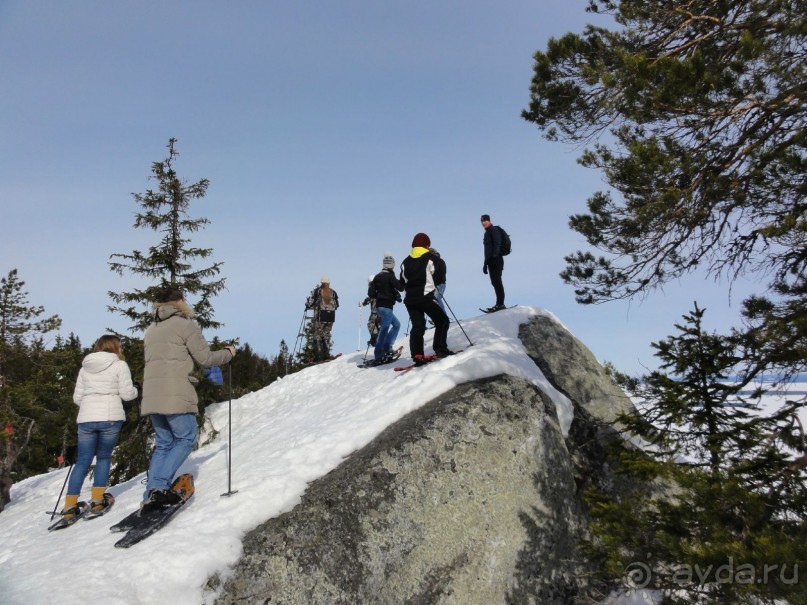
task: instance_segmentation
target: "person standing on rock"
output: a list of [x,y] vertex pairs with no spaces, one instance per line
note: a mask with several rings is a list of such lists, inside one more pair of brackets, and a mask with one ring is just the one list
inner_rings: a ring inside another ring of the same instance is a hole
[[436,357],[443,357],[454,354],[447,346],[447,334],[450,321],[435,300],[436,284],[444,282],[444,276],[440,275],[436,258],[429,250],[431,243],[427,233],[417,233],[412,242],[412,250],[407,258],[402,262],[399,279],[405,290],[404,303],[409,314],[412,326],[410,333],[410,351],[415,365],[421,365],[430,360],[424,356],[424,336],[426,328],[426,315],[434,322],[433,348]]
[[484,255],[483,273],[488,274],[495,293],[496,299],[495,305],[483,310],[488,313],[505,309],[505,293],[502,280],[502,276],[504,265],[504,259],[502,253],[502,239],[500,230],[493,225],[488,214],[481,215],[481,224],[485,231],[483,239]]
[[394,304],[402,300],[399,292],[403,290],[403,286],[394,273],[395,265],[395,260],[391,253],[387,252],[383,258],[381,271],[375,275],[368,288],[368,297],[375,298],[377,311],[380,318],[380,325],[377,340],[374,351],[374,363],[379,364],[393,361],[393,346],[400,330],[400,322],[393,313]]
[[332,328],[335,321],[335,313],[339,306],[338,293],[330,287],[330,277],[322,276],[320,286],[313,289],[306,302],[306,309],[315,311],[312,321],[313,353],[314,357],[312,361],[317,362],[327,360],[331,355],[330,349]]

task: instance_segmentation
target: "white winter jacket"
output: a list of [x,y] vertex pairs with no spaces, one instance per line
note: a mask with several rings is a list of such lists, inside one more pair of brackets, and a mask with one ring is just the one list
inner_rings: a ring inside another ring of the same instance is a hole
[[131,373],[127,363],[111,352],[94,352],[85,357],[79,372],[73,396],[74,403],[79,406],[77,423],[126,420],[122,400],[130,401],[136,398],[138,393],[132,382]]

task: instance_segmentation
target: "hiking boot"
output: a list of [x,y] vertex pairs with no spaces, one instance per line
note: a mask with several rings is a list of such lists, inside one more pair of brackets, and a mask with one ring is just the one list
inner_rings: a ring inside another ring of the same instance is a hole
[[425,365],[427,363],[436,359],[436,356],[414,355],[413,358],[414,365],[417,366]]
[[94,515],[100,514],[104,512],[114,501],[114,497],[108,493],[103,493],[103,500],[97,501],[93,499],[90,503],[90,512]]
[[179,503],[182,498],[177,492],[169,489],[152,489],[145,504],[150,504],[158,506],[170,506]]
[[453,355],[455,355],[455,352],[448,349],[444,350],[443,350],[436,353],[436,357],[439,358],[444,358]]
[[81,514],[87,506],[85,502],[79,502],[74,506],[67,508],[63,509],[60,513],[62,518],[70,520],[77,516]]

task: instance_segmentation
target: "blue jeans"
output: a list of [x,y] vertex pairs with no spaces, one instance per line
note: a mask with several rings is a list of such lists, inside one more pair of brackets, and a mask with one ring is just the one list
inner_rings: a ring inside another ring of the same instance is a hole
[[155,433],[155,445],[149,467],[147,487],[144,496],[144,501],[152,489],[168,489],[172,483],[176,472],[192,451],[198,432],[195,413],[185,413],[183,414],[154,414],[150,416]]
[[376,361],[380,361],[386,353],[390,352],[400,330],[400,322],[393,313],[392,308],[378,306],[377,311],[380,318],[380,325],[375,348],[374,349],[374,357]]
[[83,422],[78,424],[78,439],[77,458],[72,470],[68,485],[67,494],[74,495],[80,494],[82,486],[94,457],[96,461],[93,480],[93,487],[106,487],[110,473],[112,452],[117,443],[119,434],[124,421],[102,421],[100,422]]
[[436,285],[435,300],[446,315],[448,314],[444,305],[443,298],[444,292],[446,288],[446,282],[442,283],[437,286]]

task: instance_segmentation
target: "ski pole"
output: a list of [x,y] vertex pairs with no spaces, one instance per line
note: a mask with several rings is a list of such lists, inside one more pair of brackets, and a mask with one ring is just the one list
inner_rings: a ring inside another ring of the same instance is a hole
[[226,496],[230,496],[238,492],[237,490],[233,491],[231,487],[232,447],[232,367],[231,362],[228,365],[228,389],[229,393],[228,416],[228,492],[221,494],[222,497]]
[[51,520],[53,520],[56,514],[56,509],[57,511],[58,506],[61,501],[64,490],[66,486],[72,470],[73,463],[71,460],[68,470],[67,475],[64,482],[59,495],[55,506],[53,511],[51,515]]
[[473,346],[474,344],[468,336],[461,324],[461,323],[454,313],[447,300],[443,294],[442,299],[444,303],[449,310],[465,336],[469,342],[469,346]]
[[[357,346],[357,351],[359,351],[360,347],[362,328],[362,306],[363,306],[361,302],[359,302],[358,313],[358,323]],[[365,356],[366,359],[366,353]]]

